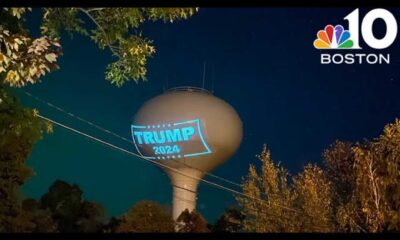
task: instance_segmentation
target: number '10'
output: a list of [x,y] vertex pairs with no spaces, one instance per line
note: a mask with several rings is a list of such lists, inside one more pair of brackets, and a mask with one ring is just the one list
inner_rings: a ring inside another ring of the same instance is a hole
[[[397,23],[395,18],[392,13],[384,9],[378,8],[368,12],[365,16],[362,21],[361,28],[361,33],[364,40],[370,47],[377,49],[381,49],[389,47],[394,41],[397,35]],[[351,35],[351,39],[353,40],[353,48],[360,48],[359,43],[359,11],[360,10],[356,9],[348,15],[343,19],[348,20],[349,24],[349,31]],[[373,25],[374,21],[379,18],[382,19],[386,25],[386,32],[384,37],[380,39],[375,38],[373,34]]]

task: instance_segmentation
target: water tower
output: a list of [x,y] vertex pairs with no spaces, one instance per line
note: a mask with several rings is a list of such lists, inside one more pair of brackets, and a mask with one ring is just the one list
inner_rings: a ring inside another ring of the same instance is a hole
[[169,167],[177,170],[181,173],[164,168],[170,179],[173,186],[173,218],[176,219],[186,208],[190,211],[194,210],[196,205],[196,194],[199,181],[203,176],[233,155],[240,145],[243,133],[241,120],[233,107],[223,100],[216,97],[208,91],[200,88],[188,87],[179,87],[171,89],[164,93],[147,101],[140,109],[135,116],[131,127],[133,140],[137,151],[145,158],[158,161]]

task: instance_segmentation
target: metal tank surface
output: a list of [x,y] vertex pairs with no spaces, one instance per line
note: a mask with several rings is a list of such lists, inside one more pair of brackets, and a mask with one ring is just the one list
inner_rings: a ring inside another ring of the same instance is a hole
[[133,140],[137,150],[143,157],[157,161],[169,167],[164,169],[170,178],[173,186],[173,218],[176,219],[186,208],[190,211],[194,210],[196,205],[196,192],[199,181],[204,175],[225,161],[235,153],[241,143],[243,132],[242,122],[233,107],[223,100],[216,97],[205,89],[191,87],[180,87],[171,89],[164,93],[147,101],[136,114],[131,128]]

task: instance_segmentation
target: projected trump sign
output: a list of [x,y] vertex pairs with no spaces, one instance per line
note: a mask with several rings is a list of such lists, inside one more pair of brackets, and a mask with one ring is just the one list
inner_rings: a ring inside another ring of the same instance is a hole
[[212,153],[212,152],[205,140],[202,130],[200,119],[171,123],[167,123],[147,125],[132,125],[131,128],[133,141],[138,152],[144,157],[151,159],[158,159],[162,160],[169,159],[177,159],[187,157],[192,157]]

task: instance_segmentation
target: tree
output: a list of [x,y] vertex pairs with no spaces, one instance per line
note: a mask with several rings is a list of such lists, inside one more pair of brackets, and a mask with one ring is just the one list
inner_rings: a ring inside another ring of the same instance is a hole
[[240,197],[238,200],[246,217],[244,224],[245,230],[257,232],[329,232],[333,231],[354,232],[373,232],[400,231],[400,225],[400,120],[396,119],[394,123],[388,124],[384,127],[383,133],[376,139],[355,144],[337,141],[323,153],[324,161],[324,167],[310,164],[306,165],[303,171],[291,178],[289,185],[286,170],[271,161],[269,150],[265,146],[259,158],[262,164],[260,173],[256,171],[255,165],[250,166],[249,173],[243,183],[243,191],[250,197]]
[[289,173],[279,163],[275,164],[271,159],[269,149],[264,145],[263,151],[258,157],[262,164],[260,173],[258,173],[254,165],[250,165],[249,174],[242,184],[244,193],[251,197],[238,197],[239,203],[245,216],[244,226],[245,230],[253,232],[323,232],[334,231],[334,227],[332,223],[332,217],[330,201],[330,190],[329,183],[324,175],[323,170],[314,165],[307,165],[303,172],[291,178],[291,184],[288,183]]
[[101,230],[101,232],[106,233],[115,233],[119,227],[123,222],[123,220],[119,218],[115,217],[111,217],[108,223],[104,224]]
[[265,144],[261,154],[257,156],[261,163],[261,170],[259,174],[254,165],[250,165],[249,171],[248,175],[242,184],[243,192],[252,198],[244,197],[238,197],[237,199],[242,209],[242,211],[246,217],[244,223],[244,230],[252,232],[292,232],[297,230],[296,224],[293,220],[297,213],[291,209],[295,196],[293,191],[288,184],[288,171],[278,164],[275,164],[271,159],[269,150]]
[[395,123],[387,124],[379,138],[376,142],[372,144],[372,148],[376,153],[377,162],[379,162],[376,174],[378,174],[377,185],[382,187],[381,193],[384,200],[383,208],[384,228],[389,231],[400,231],[400,120],[396,118]]
[[[352,181],[348,184],[353,187],[348,199],[340,204],[337,211],[337,221],[342,231],[372,232],[393,231],[400,231],[400,173],[399,169],[400,163],[400,121],[396,119],[394,123],[386,125],[383,132],[378,139],[354,144],[346,155],[351,155],[350,159],[352,163],[351,169],[353,173]],[[337,161],[344,161],[342,159]]]
[[240,211],[240,210],[233,208],[227,208],[221,217],[216,221],[215,225],[211,228],[213,232],[241,232],[243,228],[243,224],[245,217]]
[[332,206],[332,198],[331,185],[327,178],[323,169],[314,164],[309,164],[305,166],[303,171],[293,178],[293,187],[295,192],[294,207],[298,212],[296,219],[298,226],[297,231],[308,232],[331,232],[335,231],[334,220]]
[[328,179],[331,183],[333,198],[333,204],[334,208],[341,205],[345,202],[349,201],[354,188],[355,180],[355,173],[353,167],[355,162],[355,158],[352,150],[353,144],[348,142],[344,142],[336,140],[330,147],[323,152],[325,174]]
[[198,213],[193,210],[193,211],[189,212],[186,208],[179,216],[176,220],[177,232],[190,233],[196,233],[209,232],[210,230],[208,229],[206,220]]
[[51,212],[53,218],[58,224],[58,230],[61,232],[98,232],[103,227],[104,215],[105,212],[103,208],[100,204],[84,200],[82,191],[76,183],[72,185],[57,179],[51,186],[46,194],[44,194],[40,200],[40,208],[44,210],[48,208]]
[[2,18],[2,22],[0,25],[0,72],[5,74],[4,80],[3,77],[1,82],[10,86],[15,86],[19,87],[24,86],[28,83],[35,83],[48,72],[58,69],[57,58],[62,54],[61,50],[61,46],[58,38],[52,38],[48,36],[44,36],[34,39],[30,37],[28,32],[23,25],[24,22],[22,16],[26,11],[30,11],[30,8],[4,8],[0,11],[0,15]]
[[53,219],[51,211],[48,209],[42,209],[37,201],[33,199],[27,198],[29,199],[25,199],[22,203],[22,207],[25,212],[26,218],[31,222],[32,228],[28,231],[30,232],[39,233],[58,232],[58,227],[57,222]]
[[0,14],[2,21],[0,25],[0,73],[5,72],[6,76],[3,82],[11,86],[22,87],[29,83],[35,83],[48,72],[58,69],[57,59],[62,54],[60,40],[61,31],[64,30],[70,34],[77,33],[88,37],[92,40],[102,49],[108,48],[117,60],[107,66],[105,78],[113,84],[120,86],[132,79],[136,82],[140,80],[146,80],[146,68],[147,60],[156,52],[152,41],[144,37],[138,29],[144,22],[161,20],[165,22],[173,22],[191,17],[199,9],[195,8],[44,8],[41,29],[42,36],[33,40],[24,26],[24,15],[31,8],[3,8]]
[[116,230],[114,231],[119,233],[124,232],[174,232],[174,222],[168,208],[159,205],[158,203],[150,201],[141,201],[136,204],[125,214],[120,218],[119,224],[115,219],[111,225],[116,225],[115,222],[119,225],[116,227],[112,227]]
[[26,166],[25,162],[32,149],[33,145],[41,138],[43,133],[47,131],[51,131],[51,125],[38,119],[35,110],[22,107],[15,98],[0,85],[0,178],[0,232],[23,232],[30,231],[36,227],[30,220],[23,208],[21,202],[22,199],[19,193],[20,187],[28,178],[34,174],[33,170]]

